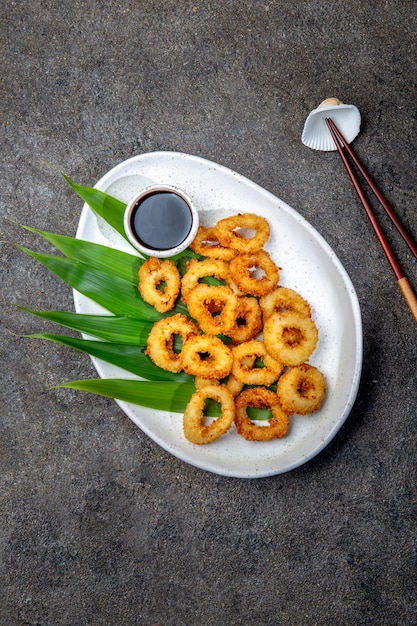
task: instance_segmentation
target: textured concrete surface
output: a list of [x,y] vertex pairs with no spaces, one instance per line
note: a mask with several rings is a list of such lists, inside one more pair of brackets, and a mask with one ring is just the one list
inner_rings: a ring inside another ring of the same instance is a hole
[[[410,231],[417,237],[416,4],[413,0],[323,1],[118,0],[24,0],[3,2],[0,17],[3,54],[0,101],[2,128],[1,193],[1,245],[0,624],[5,625],[177,626],[342,625],[403,626],[416,623],[416,327],[336,155],[310,152],[299,141],[306,114],[326,97],[335,95],[358,106],[363,116],[362,132],[354,144]],[[93,184],[114,165],[133,155],[156,150],[175,150],[202,156],[238,171],[286,201],[312,223],[336,251],[356,287],[363,317],[364,365],[358,399],[344,427],[324,451],[307,464],[287,474],[256,480],[227,479],[193,468],[164,452],[129,421],[113,401],[64,390],[46,391],[52,384],[96,375],[89,358],[56,345],[25,339],[22,334],[51,328],[14,307],[72,309],[72,292],[7,241],[48,249],[16,225],[16,221],[73,236],[82,205],[65,185],[55,168],[88,185]],[[405,272],[417,290],[416,261],[381,212],[377,212]]]

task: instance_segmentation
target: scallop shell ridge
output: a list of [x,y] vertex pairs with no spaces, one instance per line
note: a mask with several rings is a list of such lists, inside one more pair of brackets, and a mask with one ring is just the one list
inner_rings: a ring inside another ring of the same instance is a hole
[[333,151],[337,149],[324,118],[330,117],[334,122],[348,143],[350,143],[359,133],[361,121],[361,116],[359,110],[355,105],[345,104],[334,99],[329,99],[329,104],[326,100],[310,113],[306,120],[302,135],[302,143],[308,147],[316,150],[327,151]]

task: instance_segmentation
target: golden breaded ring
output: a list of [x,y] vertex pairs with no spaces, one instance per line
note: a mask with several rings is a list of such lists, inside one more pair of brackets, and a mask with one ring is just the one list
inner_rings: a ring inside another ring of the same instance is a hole
[[219,381],[215,379],[206,378],[199,376],[195,376],[195,381],[194,379],[196,390],[199,390],[209,385],[220,385]]
[[210,335],[225,334],[233,327],[236,318],[236,314],[238,306],[238,298],[228,286],[213,286],[202,284],[198,284],[187,296],[187,306],[190,314],[198,323],[203,332]]
[[264,322],[264,341],[266,349],[271,356],[285,365],[289,365],[296,366],[301,364],[309,358],[315,349],[318,339],[318,330],[313,320],[308,317],[303,317],[296,313],[274,313]]
[[279,270],[266,251],[261,250],[253,253],[240,254],[233,259],[230,263],[230,271],[231,279],[242,293],[249,294],[256,296],[263,296],[275,289],[279,281]]
[[216,232],[214,228],[208,228],[200,226],[194,239],[190,246],[191,250],[196,253],[210,258],[214,258],[226,261],[230,261],[236,254],[233,249],[222,246],[219,241]]
[[234,326],[228,331],[227,336],[231,338],[234,344],[239,344],[251,340],[259,334],[262,329],[262,313],[257,299],[252,297],[239,297],[238,302],[238,307]]
[[181,353],[181,364],[184,371],[189,374],[203,378],[220,379],[225,377],[230,373],[233,360],[232,352],[230,348],[221,341],[218,337],[206,335],[191,336],[184,344]]
[[160,260],[159,258],[149,257],[141,266],[138,273],[139,277],[139,282],[138,287],[141,295],[144,301],[150,304],[159,312],[163,313],[171,310],[174,306],[180,291],[181,285],[181,279],[179,271],[173,262],[169,260]]
[[[289,426],[289,418],[288,414],[284,412],[280,405],[277,395],[273,392],[263,387],[255,387],[244,391],[236,398],[235,403],[236,410],[235,415],[235,424],[239,434],[249,441],[267,441],[272,439],[281,438],[287,434]],[[248,418],[247,409],[248,406],[258,408],[269,408],[273,414],[267,426],[257,425]]]
[[183,314],[177,314],[155,322],[147,339],[147,347],[145,352],[157,366],[165,370],[173,372],[179,372],[182,370],[181,359],[181,353],[177,354],[174,351],[174,339],[176,335],[179,335],[184,343],[191,337],[199,334],[199,330],[197,325]]
[[[206,385],[193,394],[186,408],[183,418],[183,429],[185,437],[194,444],[207,444],[213,442],[228,431],[233,423],[235,411],[234,401],[232,396],[226,388],[220,385]],[[210,398],[221,404],[221,415],[209,424],[205,425],[204,409],[206,400]]]
[[283,410],[289,413],[296,413],[301,415],[305,415],[317,410],[323,402],[326,391],[326,383],[323,375],[317,368],[305,363],[298,366],[289,368],[281,377],[278,382],[277,389],[277,394]]
[[289,311],[297,313],[305,317],[311,317],[311,311],[309,303],[299,294],[294,290],[284,287],[277,287],[275,290],[260,298],[259,303],[262,310],[264,321],[275,312],[287,312]]
[[189,293],[198,285],[201,278],[208,277],[214,277],[227,283],[230,274],[229,269],[229,265],[226,261],[208,258],[200,261],[193,259],[187,263],[186,270],[181,282],[181,292],[184,300],[186,301]]
[[[261,385],[268,386],[275,382],[283,371],[283,365],[272,357],[267,351],[263,341],[257,340],[253,340],[240,344],[232,348],[233,357],[232,374],[238,380],[248,385]],[[255,361],[257,357],[262,360],[264,367],[255,367]],[[247,360],[249,356],[250,360],[249,365]]]
[[[242,390],[244,386],[243,382],[239,380],[231,373],[228,377],[225,384],[226,388],[230,391],[233,397],[236,397]],[[246,365],[250,369],[252,367],[255,361],[256,357],[253,355],[245,357],[242,358],[242,364]]]
[[234,374],[230,374],[225,385],[228,390],[229,390],[233,397],[236,397],[242,390],[244,386],[243,382],[237,380],[233,375]]
[[[245,213],[229,217],[218,221],[215,227],[215,231],[217,234],[221,245],[231,248],[240,253],[247,253],[256,252],[260,250],[269,238],[270,232],[269,224],[265,218],[251,213]],[[246,232],[255,230],[254,234]]]

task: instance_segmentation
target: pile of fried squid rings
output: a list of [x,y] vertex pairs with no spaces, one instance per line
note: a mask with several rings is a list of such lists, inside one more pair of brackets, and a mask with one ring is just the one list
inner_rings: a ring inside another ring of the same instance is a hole
[[[238,434],[250,441],[265,441],[286,436],[290,426],[290,416],[296,414],[305,415],[317,410],[322,404],[326,391],[325,377],[317,368],[307,363],[317,344],[318,330],[312,318],[310,305],[301,295],[291,289],[279,285],[279,269],[263,247],[270,237],[269,223],[265,218],[248,212],[221,219],[213,228],[200,227],[190,249],[198,256],[187,263],[183,276],[173,260],[150,257],[140,266],[138,288],[143,299],[161,313],[171,311],[180,297],[186,305],[190,316],[179,313],[164,318],[154,324],[148,337],[146,353],[156,366],[172,372],[185,372],[195,377],[196,392],[192,396],[183,415],[183,429],[185,437],[194,444],[209,444],[227,433],[234,423]],[[208,398],[220,404],[221,415],[209,422],[204,412]],[[270,419],[257,422],[249,418],[248,407],[269,410]],[[181,350],[174,349],[174,343],[180,337]],[[201,281],[210,278],[213,284]]]

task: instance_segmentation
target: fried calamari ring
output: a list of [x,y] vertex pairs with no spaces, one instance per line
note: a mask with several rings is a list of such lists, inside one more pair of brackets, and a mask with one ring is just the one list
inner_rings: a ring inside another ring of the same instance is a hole
[[198,326],[192,321],[182,314],[177,314],[155,322],[148,337],[147,346],[145,352],[158,367],[171,372],[179,372],[182,370],[181,357],[181,351],[178,355],[174,351],[174,340],[176,335],[181,337],[183,344],[191,337],[199,334]]
[[259,303],[265,320],[271,316],[275,312],[281,312],[279,313],[290,311],[297,313],[305,317],[311,317],[311,311],[309,303],[299,294],[294,290],[284,287],[277,287],[275,290],[266,295],[261,297]]
[[294,366],[299,365],[308,359],[315,349],[318,339],[318,330],[313,320],[308,317],[303,317],[296,313],[274,313],[264,322],[264,340],[266,349],[271,356],[285,365],[290,365]]
[[199,376],[195,376],[195,381],[194,379],[196,390],[199,390],[209,385],[220,385],[220,381],[219,380],[206,378]]
[[181,279],[179,271],[173,262],[169,260],[163,260],[153,257],[149,257],[141,266],[138,273],[139,277],[138,289],[144,301],[151,305],[159,312],[163,313],[172,309],[179,294],[181,286]]
[[[243,382],[239,380],[231,373],[228,377],[225,386],[229,390],[233,397],[236,397],[242,390],[244,386]],[[242,358],[242,363],[249,368],[253,367],[256,357],[253,355],[245,357]]]
[[231,349],[221,341],[218,337],[206,335],[197,335],[189,338],[183,345],[181,353],[181,361],[182,367],[186,373],[203,378],[220,379],[225,377],[230,373],[232,366],[233,358]]
[[[233,423],[235,412],[234,399],[228,390],[224,387],[220,385],[206,385],[193,394],[186,408],[183,418],[183,429],[185,437],[194,444],[207,444],[216,440],[227,432]],[[204,409],[206,400],[210,398],[221,404],[221,415],[209,424],[205,425]]]
[[265,218],[251,213],[245,213],[225,218],[217,222],[215,229],[221,245],[231,248],[240,253],[247,253],[256,252],[260,250],[269,238],[270,232],[269,224]]
[[257,252],[237,255],[230,263],[230,270],[231,278],[241,292],[257,296],[262,296],[274,290],[279,282],[279,272],[277,267],[265,250],[260,250]]
[[223,247],[220,243],[215,228],[208,228],[200,226],[194,239],[190,246],[191,250],[194,252],[210,258],[220,259],[226,261],[230,261],[235,256],[235,252],[232,248]]
[[317,410],[323,402],[326,391],[326,384],[323,374],[316,368],[308,364],[304,363],[296,367],[289,368],[281,377],[278,382],[277,389],[277,395],[283,410],[289,413],[296,413],[301,415],[305,415]]
[[227,282],[229,278],[229,265],[226,261],[208,258],[200,261],[193,259],[187,263],[186,272],[182,279],[181,286],[181,290],[183,298],[186,302],[189,293],[198,285],[201,278],[208,277],[215,277],[220,280]]
[[[270,390],[260,387],[255,387],[244,391],[236,398],[235,403],[236,410],[235,417],[235,423],[238,433],[247,440],[252,441],[267,441],[272,439],[281,438],[287,434],[289,426],[289,418],[288,414],[284,412],[280,405],[277,395]],[[269,408],[273,414],[267,426],[257,425],[251,421],[247,413],[247,406],[258,408]]]
[[238,307],[234,326],[228,331],[227,336],[231,338],[234,344],[238,344],[249,341],[258,335],[262,329],[262,313],[257,299],[252,297],[240,297],[238,300]]
[[[283,371],[283,365],[272,357],[267,351],[264,342],[259,340],[252,340],[241,344],[232,348],[233,357],[232,374],[238,380],[248,385],[261,385],[268,386],[275,382]],[[255,362],[258,357],[263,363],[264,367],[256,367]],[[248,356],[251,360],[248,365]]]
[[[224,385],[229,392],[235,397],[241,392],[244,386],[244,382],[238,381],[231,373],[227,378],[226,382],[224,382]],[[195,376],[195,386],[197,391],[209,385],[220,385],[221,381],[216,379],[212,379]]]
[[234,397],[236,397],[242,390],[244,386],[244,383],[236,379],[233,375],[234,374],[230,374],[225,385],[226,387],[232,395]]
[[203,284],[199,284],[187,295],[187,305],[189,313],[198,323],[203,332],[210,335],[225,334],[233,327],[236,317],[236,313],[238,306],[238,298],[228,286],[212,286]]

